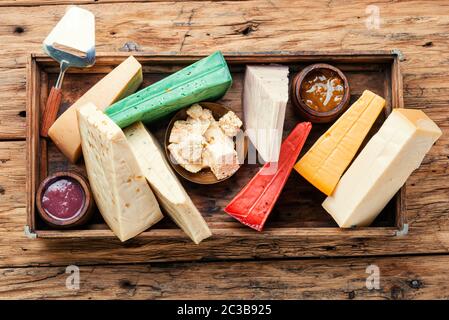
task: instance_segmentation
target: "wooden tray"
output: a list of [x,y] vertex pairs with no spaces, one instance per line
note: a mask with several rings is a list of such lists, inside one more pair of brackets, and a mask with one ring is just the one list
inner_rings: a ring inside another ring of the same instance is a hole
[[[230,237],[250,244],[273,237],[290,242],[322,237],[381,237],[406,234],[408,229],[405,214],[405,189],[401,189],[379,216],[371,227],[346,230],[339,229],[334,221],[320,206],[325,197],[299,175],[293,171],[262,233],[247,228],[225,213],[223,208],[257,171],[259,166],[246,164],[231,178],[217,185],[202,186],[180,179],[193,201],[207,221],[214,235],[205,241],[218,245],[223,244],[223,238]],[[234,83],[226,95],[219,101],[232,109],[242,118],[241,94],[245,65],[256,64],[278,63],[290,66],[290,78],[308,64],[320,62],[330,63],[341,69],[348,78],[351,88],[351,103],[357,99],[365,88],[386,98],[386,110],[379,118],[368,136],[373,135],[393,108],[403,108],[402,81],[399,65],[399,54],[393,51],[375,51],[371,52],[301,52],[273,54],[269,53],[242,53],[225,55],[233,77]],[[39,115],[46,101],[49,89],[57,78],[58,66],[53,60],[43,54],[31,54],[28,63],[27,96],[27,225],[24,230],[29,237],[50,238],[115,238],[97,211],[91,222],[80,230],[53,230],[42,222],[36,212],[35,196],[38,185],[46,176],[57,171],[72,170],[85,175],[84,164],[71,165],[51,142],[39,137]],[[121,62],[128,54],[98,54],[95,66],[84,70],[71,69],[64,79],[62,111],[68,107],[89,88]],[[140,53],[134,55],[144,67],[144,87],[203,57],[199,55],[157,55]],[[188,237],[167,217],[152,228],[138,236],[156,244],[168,241],[172,244],[189,242]],[[289,103],[285,117],[284,138],[301,119],[294,113],[293,108]],[[315,124],[304,148],[303,154],[329,126]],[[149,128],[162,143],[169,118]]]

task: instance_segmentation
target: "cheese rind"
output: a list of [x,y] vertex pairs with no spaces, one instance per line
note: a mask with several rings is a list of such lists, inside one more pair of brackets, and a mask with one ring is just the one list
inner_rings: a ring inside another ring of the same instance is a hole
[[142,82],[143,77],[141,64],[132,56],[130,56],[91,88],[58,118],[49,129],[48,135],[64,155],[68,158],[70,162],[75,163],[81,155],[81,140],[79,132],[77,116],[77,109],[88,103],[92,103],[102,110],[106,109],[111,104],[135,92]]
[[199,212],[170,167],[156,139],[149,133],[141,122],[138,122],[126,128],[124,132],[143,173],[145,175],[161,205],[180,228],[197,244],[212,235],[204,219]]
[[157,82],[122,100],[107,108],[105,112],[112,120],[122,128],[126,127],[137,121],[142,121],[146,123],[157,120],[179,109],[197,102],[208,100],[216,100],[224,95],[232,83],[232,78],[226,62],[221,52],[217,51],[209,56],[198,61]]
[[378,133],[374,135],[342,177],[332,196],[327,197],[322,205],[342,228],[356,227],[369,226],[406,181],[413,171],[419,167],[425,155],[442,133],[438,126],[420,110],[404,109],[395,109],[383,124]]
[[286,107],[288,100],[288,78],[289,68],[285,66],[275,65],[270,65],[266,66],[246,66],[243,97],[244,117],[247,135],[257,150],[261,158],[266,162],[277,162],[279,158]]
[[125,241],[139,234],[157,222],[163,217],[156,199],[143,174],[127,140],[122,130],[100,110],[94,105],[90,103],[77,110],[84,159],[90,184],[96,204],[105,221],[120,240]]
[[385,105],[385,100],[371,91],[365,90],[360,98],[328,129],[315,143],[311,148],[297,163],[294,168],[307,180],[326,195],[331,195],[342,175],[354,157],[356,153],[375,121]]

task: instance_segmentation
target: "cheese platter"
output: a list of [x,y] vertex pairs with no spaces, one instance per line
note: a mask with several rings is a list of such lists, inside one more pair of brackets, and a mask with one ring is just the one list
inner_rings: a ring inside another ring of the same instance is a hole
[[[270,210],[263,219],[265,226],[260,235],[238,221],[225,209],[259,171],[263,164],[252,160],[249,155],[236,173],[219,183],[208,185],[197,184],[176,175],[181,185],[179,194],[187,194],[207,225],[201,236],[195,238],[188,229],[191,224],[179,221],[176,214],[167,214],[173,219],[160,217],[158,212],[142,233],[132,234],[138,238],[154,239],[158,244],[168,238],[172,242],[184,243],[189,235],[196,244],[202,240],[213,243],[217,236],[245,239],[257,237],[266,239],[273,235],[293,241],[302,237],[326,237],[330,235],[338,237],[393,236],[404,234],[408,228],[405,204],[405,186],[401,186],[387,202],[372,222],[347,229],[338,228],[343,218],[335,218],[339,203],[334,204],[331,215],[322,206],[323,201],[332,204],[340,199],[326,199],[332,192],[322,193],[301,170],[301,161],[296,164],[294,170],[290,167]],[[241,119],[245,119],[244,105],[245,78],[247,66],[255,69],[269,65],[279,66],[288,71],[288,82],[291,87],[295,75],[308,66],[319,63],[332,65],[342,71],[350,86],[350,105],[356,105],[357,100],[368,92],[383,101],[371,117],[372,121],[358,140],[351,157],[339,170],[335,183],[340,179],[347,181],[351,179],[342,174],[352,161],[376,133],[395,108],[404,108],[402,97],[402,80],[400,70],[400,54],[395,51],[370,51],[366,52],[296,52],[234,53],[224,54],[232,84],[226,70],[219,66],[214,69],[223,74],[223,81],[217,84],[213,92],[200,101],[188,100],[182,107],[187,107],[196,102],[211,101],[224,105]],[[61,145],[67,141],[59,138],[66,136],[53,133],[57,138],[47,139],[39,135],[41,115],[50,89],[57,79],[58,65],[50,58],[41,54],[31,54],[28,61],[27,98],[27,235],[40,238],[114,238],[110,222],[101,205],[96,206],[89,222],[81,226],[62,230],[53,228],[42,220],[36,209],[39,201],[36,195],[41,182],[49,176],[61,171],[71,172],[91,178],[81,156],[79,134],[69,148]],[[64,94],[59,117],[95,86],[100,87],[99,91],[91,93],[90,100],[98,100],[105,112],[105,117],[117,118],[117,125],[125,127],[146,117],[154,117],[155,111],[142,113],[143,108],[153,108],[140,101],[138,86],[142,89],[156,87],[164,79],[174,79],[170,75],[182,76],[183,72],[199,61],[204,61],[205,55],[158,54],[136,53],[130,59],[129,54],[117,53],[97,53],[96,64],[88,69],[69,69],[63,84]],[[181,110],[181,105],[157,116],[157,120],[133,129],[154,142],[154,150],[166,144],[167,127],[176,110]],[[285,115],[274,119],[273,126],[282,127],[282,138],[286,139],[298,124],[308,120],[296,112],[289,98],[285,106],[280,102],[272,103],[273,108],[285,108]],[[300,159],[315,148],[314,144],[330,130],[334,123],[313,123],[304,138],[304,146],[298,150]],[[128,73],[121,72],[117,79],[123,83],[117,93],[113,93],[108,75],[113,74],[122,63],[128,63]],[[159,180],[151,180],[147,177],[157,199],[164,188]],[[172,208],[167,191],[163,201],[159,200],[163,215]],[[138,111],[131,115],[122,113],[123,106],[132,107],[134,102]],[[83,107],[78,113],[78,119],[89,112],[95,112]],[[169,92],[168,100],[173,101],[176,92]],[[88,139],[90,133],[85,132],[80,140]],[[83,152],[89,149],[89,143],[83,144]],[[129,126],[119,138],[125,139]],[[183,93],[193,88],[184,85]],[[260,116],[253,108],[251,116]],[[277,155],[280,151],[272,150],[268,153]],[[378,171],[392,170],[392,165]],[[174,173],[167,168],[166,177]],[[139,72],[136,61],[142,66]],[[98,200],[100,196],[94,193],[94,198]],[[92,167],[92,159],[86,163]],[[111,111],[105,108],[112,104]],[[114,124],[114,130],[121,129]],[[189,201],[184,206],[191,207]],[[119,101],[132,101],[127,104]],[[177,223],[185,233],[178,229]],[[198,219],[196,224],[203,225]]]

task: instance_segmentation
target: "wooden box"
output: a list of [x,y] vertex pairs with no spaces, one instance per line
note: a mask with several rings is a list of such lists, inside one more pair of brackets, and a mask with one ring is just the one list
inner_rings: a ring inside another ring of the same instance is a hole
[[[244,226],[225,213],[222,209],[258,170],[258,166],[245,164],[233,177],[219,184],[206,186],[192,184],[180,178],[190,196],[207,221],[214,235],[198,246],[199,250],[207,242],[206,247],[219,246],[228,237],[249,245],[275,238],[280,241],[294,242],[312,238],[316,239],[329,237],[346,238],[395,236],[408,233],[405,213],[405,189],[401,189],[370,227],[347,230],[339,229],[333,220],[321,206],[325,196],[293,171],[265,226],[265,230],[260,233]],[[234,80],[232,87],[220,101],[242,116],[241,94],[245,65],[275,63],[289,65],[291,78],[306,65],[319,62],[331,63],[341,69],[348,78],[351,89],[351,103],[356,100],[366,88],[386,98],[386,110],[379,118],[370,133],[370,138],[393,108],[403,108],[402,83],[399,65],[400,54],[393,51],[368,52],[336,52],[244,53],[225,55]],[[39,138],[39,115],[45,104],[49,89],[57,78],[58,66],[51,58],[40,54],[34,54],[29,57],[27,87],[27,221],[26,232],[30,237],[49,238],[83,238],[102,239],[115,237],[97,211],[88,225],[75,230],[55,230],[44,224],[37,215],[35,194],[39,184],[47,175],[57,171],[70,170],[85,174],[83,162],[71,166],[51,141]],[[126,58],[126,54],[99,54],[94,67],[82,70],[70,69],[64,80],[62,111],[68,107],[90,87]],[[199,55],[158,55],[138,53],[134,55],[144,67],[144,87],[201,58]],[[166,216],[162,221],[136,238],[145,239],[145,243],[164,244],[167,240],[172,245],[190,242],[189,238]],[[288,103],[284,128],[284,138],[301,119],[294,113],[292,105]],[[314,125],[302,153],[303,154],[330,125]],[[150,127],[162,144],[166,126],[169,118]]]

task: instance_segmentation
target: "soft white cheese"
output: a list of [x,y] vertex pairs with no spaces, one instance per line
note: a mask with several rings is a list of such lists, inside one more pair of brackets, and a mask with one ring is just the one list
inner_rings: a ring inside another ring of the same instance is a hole
[[191,163],[183,157],[183,150],[181,145],[176,143],[172,143],[167,147],[170,152],[170,156],[173,157],[174,162],[179,165],[186,169],[188,171],[194,173],[201,171],[203,167],[202,162],[200,163]]
[[246,133],[264,161],[269,162],[277,162],[279,157],[286,107],[288,99],[288,76],[289,70],[287,66],[270,65],[268,66],[247,66],[245,75],[243,99],[244,113],[244,118],[246,129]]
[[206,238],[210,237],[211,233],[205,221],[193,203],[167,162],[159,145],[155,138],[149,133],[141,122],[137,122],[124,130],[127,139],[144,175],[145,175],[161,205],[180,228],[197,244]]
[[195,104],[186,110],[188,117],[186,120],[179,120],[175,122],[170,133],[168,149],[175,162],[190,172],[195,173],[209,167],[217,179],[223,179],[233,174],[239,167],[239,161],[234,142],[232,137],[236,136],[239,132],[242,125],[241,121],[234,112],[230,111],[225,114],[217,122],[214,118],[212,113],[209,109],[203,108],[198,104]]
[[189,163],[196,164],[201,164],[201,158],[205,141],[204,137],[202,135],[193,133],[185,137],[185,140],[181,141],[179,144],[180,151],[180,155]]
[[193,128],[192,129],[192,124],[184,120],[177,120],[179,121],[175,121],[175,122],[172,129],[170,133],[169,140],[170,143],[180,143],[184,139],[186,135],[188,135],[192,132]]
[[228,137],[232,137],[236,136],[239,132],[243,124],[242,122],[237,116],[234,112],[230,111],[223,116],[219,119],[219,126]]
[[325,200],[322,205],[332,216],[341,228],[347,228],[355,226],[361,227],[370,225],[377,216],[406,181],[413,171],[419,167],[425,155],[442,133],[435,123],[420,110],[404,109],[395,109],[387,119],[379,130],[371,139],[342,177],[332,195]]
[[78,119],[84,159],[89,180],[95,201],[104,219],[117,237],[122,241],[132,238],[150,227],[163,218],[158,203],[145,178],[134,156],[123,132],[115,123],[94,105],[90,103],[78,109]]
[[204,164],[207,164],[218,180],[223,179],[232,175],[239,169],[240,165],[239,166],[238,156],[231,139],[232,144],[225,143],[218,141],[207,145],[203,153],[203,158]]

